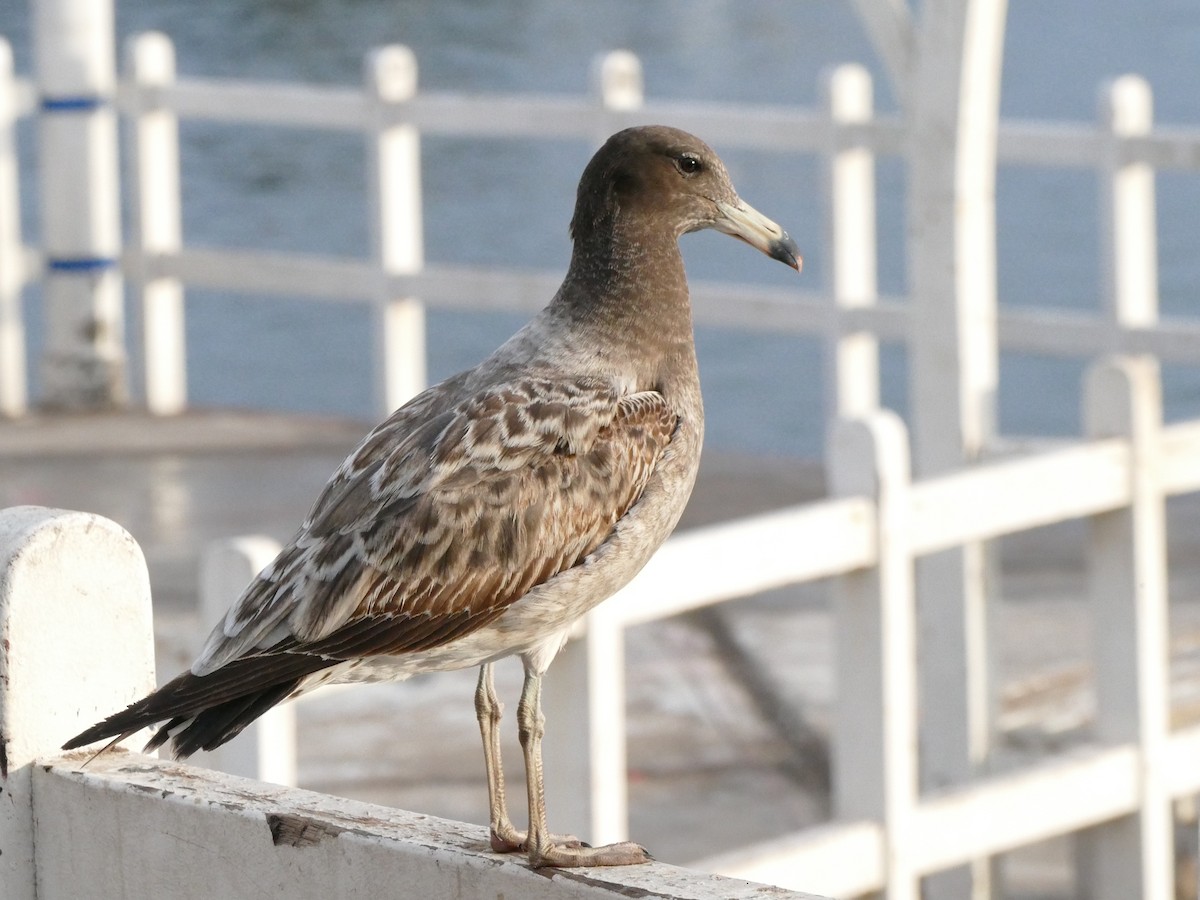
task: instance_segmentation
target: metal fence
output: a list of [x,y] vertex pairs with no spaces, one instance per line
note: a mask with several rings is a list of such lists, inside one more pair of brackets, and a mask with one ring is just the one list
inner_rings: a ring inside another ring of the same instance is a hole
[[[808,294],[721,284],[693,284],[696,321],[821,336],[828,346],[830,407],[839,418],[828,459],[833,500],[675,537],[628,589],[590,615],[586,640],[570,644],[548,684],[548,703],[589,698],[588,725],[574,730],[585,746],[549,769],[590,779],[594,838],[621,837],[625,812],[620,640],[629,625],[786,584],[829,577],[837,584],[838,699],[833,738],[835,824],[708,862],[726,871],[841,895],[883,889],[893,898],[915,897],[921,876],[1051,836],[1080,830],[1091,851],[1084,876],[1098,899],[1170,896],[1170,800],[1200,790],[1200,731],[1169,731],[1167,711],[1165,497],[1200,489],[1200,421],[1163,426],[1157,361],[1200,364],[1200,320],[1159,317],[1154,172],[1171,169],[1200,173],[1200,130],[1154,127],[1149,87],[1134,76],[1104,86],[1095,123],[988,121],[974,126],[979,145],[941,147],[933,101],[909,91],[903,116],[875,115],[869,76],[857,65],[830,72],[821,109],[646,101],[635,57],[615,53],[598,62],[594,97],[472,96],[419,91],[412,53],[394,46],[369,55],[363,88],[346,90],[175,78],[168,40],[147,34],[130,41],[117,99],[134,135],[135,238],[122,255],[122,270],[138,289],[146,324],[146,402],[163,414],[186,407],[182,288],[192,286],[369,302],[377,315],[377,392],[381,409],[390,409],[423,384],[423,305],[486,297],[489,308],[536,309],[557,287],[557,275],[422,264],[419,137],[426,135],[555,137],[592,141],[625,125],[657,119],[696,131],[716,145],[820,156],[828,170],[828,285]],[[965,561],[990,538],[1059,521],[1088,518],[1099,709],[1095,749],[998,776],[975,773],[980,712],[971,702],[988,663],[968,655],[980,627],[972,604],[983,588]],[[370,261],[182,246],[179,228],[177,121],[186,117],[362,132],[369,176],[374,254]],[[879,297],[875,281],[874,162],[879,155],[904,155],[910,165],[909,207],[946,212],[947,181],[973,152],[976,173],[1003,164],[1083,168],[1097,174],[1105,302],[1101,314],[996,308],[988,182],[910,247],[911,297]],[[994,440],[988,417],[999,348],[1092,360],[1086,392],[1087,440],[987,462]],[[905,426],[878,408],[878,341],[907,341],[914,371],[912,455]],[[42,256],[24,246],[0,210],[0,271],[40,272]],[[916,665],[914,590],[936,598],[941,633]],[[19,277],[0,282],[2,346],[20,346]],[[28,83],[0,90],[0,164],[14,117],[34,108]],[[20,366],[0,355],[0,394],[10,415],[24,409]],[[953,255],[959,241],[980,247],[977,269],[963,276]],[[918,759],[916,694],[947,717],[927,716]],[[927,690],[925,671],[963,670],[967,676]],[[942,790],[921,795],[919,769],[941,775]],[[912,82],[936,77],[939,66],[922,62]]]

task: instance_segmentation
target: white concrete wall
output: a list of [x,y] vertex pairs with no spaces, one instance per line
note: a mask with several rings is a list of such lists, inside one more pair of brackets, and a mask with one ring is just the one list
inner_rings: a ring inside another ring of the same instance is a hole
[[96,515],[18,506],[0,511],[0,896],[7,900],[34,900],[32,773],[36,762],[93,722],[141,697],[155,686],[153,637],[148,576],[141,550],[124,529]]
[[487,849],[487,828],[286,788],[268,786],[205,770],[163,763],[133,754],[113,754],[97,760],[84,771],[76,770],[73,757],[36,770],[39,898],[101,897],[124,900],[194,900],[284,897],[294,900],[363,897],[406,897],[434,900],[507,897],[534,900],[635,896],[652,900],[814,900],[813,896],[747,882],[706,875],[661,864],[603,869],[533,871],[521,855],[499,855]]

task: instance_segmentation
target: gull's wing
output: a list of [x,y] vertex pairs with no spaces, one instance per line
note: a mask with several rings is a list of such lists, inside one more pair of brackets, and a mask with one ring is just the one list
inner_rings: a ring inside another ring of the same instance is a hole
[[213,747],[293,690],[305,676],[350,659],[426,650],[452,642],[490,622],[533,587],[580,563],[612,534],[615,525],[637,501],[675,431],[679,417],[656,391],[622,395],[608,379],[527,378],[492,387],[437,413],[418,397],[419,424],[411,428],[412,413],[403,408],[373,432],[327,485],[298,535],[247,589],[214,632],[192,671],[71,741],[77,746],[170,718],[154,741],[175,737],[178,752],[197,748],[173,735],[206,710],[223,713],[198,738]]

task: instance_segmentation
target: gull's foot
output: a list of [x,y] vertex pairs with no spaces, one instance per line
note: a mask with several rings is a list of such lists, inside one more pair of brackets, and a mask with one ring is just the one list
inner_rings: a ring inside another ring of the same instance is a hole
[[554,844],[538,849],[532,847],[529,851],[529,861],[534,868],[549,867],[623,866],[649,863],[652,858],[641,845],[631,842],[622,842],[598,847],[575,845]]
[[[490,847],[493,852],[502,853],[525,852],[527,836],[526,832],[517,829],[509,823],[500,823],[490,827]],[[550,835],[550,840],[554,845],[569,848],[587,847],[577,837],[570,835]]]

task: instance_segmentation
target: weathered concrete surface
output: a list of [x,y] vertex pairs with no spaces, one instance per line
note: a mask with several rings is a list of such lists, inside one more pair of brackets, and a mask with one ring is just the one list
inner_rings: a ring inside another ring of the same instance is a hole
[[418,897],[429,900],[519,897],[528,900],[599,900],[608,896],[663,900],[821,900],[813,895],[687,871],[658,862],[638,866],[569,870],[531,869],[521,854],[496,854],[488,848],[487,828],[301,791],[248,782],[206,770],[174,765],[131,754],[105,754],[82,770],[75,767],[86,757],[82,753],[37,769],[39,897],[90,896],[131,900],[286,897],[297,900],[339,897]]
[[[8,900],[33,900],[35,893],[32,775],[35,760],[113,709],[136,700],[154,685],[150,590],[140,549],[122,528],[93,514],[26,507],[0,509],[0,896]],[[63,641],[64,627],[76,640]]]

